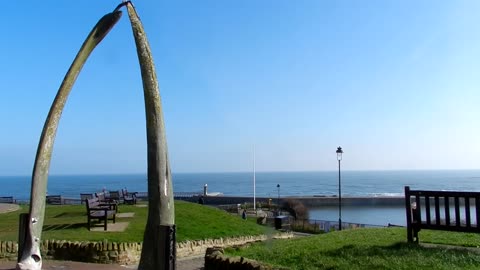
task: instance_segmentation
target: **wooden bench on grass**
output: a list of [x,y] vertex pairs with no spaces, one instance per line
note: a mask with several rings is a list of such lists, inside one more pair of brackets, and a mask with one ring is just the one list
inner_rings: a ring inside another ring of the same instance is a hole
[[105,192],[97,192],[96,194],[95,192],[95,197],[98,198],[99,202],[102,204],[113,206],[114,210],[118,211],[118,201],[112,200],[106,196]]
[[409,186],[405,186],[405,201],[407,224],[407,241],[419,243],[418,232],[422,229],[441,230],[446,231],[480,233],[480,192],[441,191],[414,190],[410,190]]
[[132,204],[132,205],[136,204],[137,200],[137,195],[136,197],[137,192],[128,192],[126,189],[122,189],[122,193],[124,204]]
[[63,199],[61,195],[50,195],[46,196],[46,202],[47,204],[56,205],[60,205],[64,204],[64,203]]
[[85,203],[87,208],[88,224],[88,228],[90,231],[92,219],[93,220],[97,220],[101,222],[102,220],[104,223],[104,229],[106,232],[107,228],[107,220],[113,220],[113,223],[115,223],[116,210],[115,210],[113,205],[105,204],[100,202],[98,198],[93,198],[91,199],[86,199]]
[[8,203],[12,204],[16,203],[16,201],[12,196],[9,196],[5,197],[0,197],[0,203]]

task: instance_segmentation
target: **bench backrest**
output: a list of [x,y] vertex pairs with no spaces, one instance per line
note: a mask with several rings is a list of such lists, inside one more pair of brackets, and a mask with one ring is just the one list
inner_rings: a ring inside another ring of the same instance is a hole
[[410,190],[409,186],[405,186],[405,202],[407,223],[407,227],[409,234],[413,228],[420,229],[420,228],[427,229],[452,231],[467,232],[480,232],[480,226],[478,226],[480,219],[480,192],[439,191],[415,190]]
[[120,200],[120,193],[117,189],[117,191],[109,191],[109,199],[114,200]]
[[48,204],[59,205],[63,204],[62,197],[61,195],[50,195],[46,196],[46,203]]
[[98,192],[96,194],[95,192],[95,196],[100,200],[98,201],[105,201],[105,192]]
[[98,198],[92,198],[90,199],[86,199],[86,204],[87,212],[91,211],[90,210],[90,208],[94,208],[99,206],[100,202]]
[[3,196],[5,197],[0,197],[0,203],[15,203],[15,201],[12,196],[5,196],[7,197]]
[[80,193],[80,197],[82,205],[84,202],[85,204],[86,199],[91,199],[95,196],[92,195],[92,193]]

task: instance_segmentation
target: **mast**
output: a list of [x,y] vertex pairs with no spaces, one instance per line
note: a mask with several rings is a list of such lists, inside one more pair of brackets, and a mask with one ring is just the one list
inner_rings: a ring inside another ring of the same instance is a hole
[[253,206],[255,212],[256,210],[256,180],[255,161],[255,147],[254,145],[253,158]]

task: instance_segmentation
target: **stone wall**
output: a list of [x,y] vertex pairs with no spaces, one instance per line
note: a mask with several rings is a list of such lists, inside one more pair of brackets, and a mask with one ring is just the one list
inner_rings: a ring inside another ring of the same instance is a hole
[[0,241],[0,260],[3,261],[8,261],[17,260],[17,254],[18,246],[16,242],[10,241]]
[[283,268],[276,268],[266,264],[263,264],[257,261],[248,259],[241,257],[236,256],[234,257],[228,257],[223,254],[223,249],[219,248],[208,248],[206,252],[204,270],[221,270],[225,269],[234,270],[283,270]]
[[290,232],[285,232],[283,233],[277,233],[270,236],[264,235],[229,238],[211,239],[195,241],[186,241],[181,243],[177,243],[177,256],[178,258],[205,254],[207,248],[216,247],[221,247],[238,246],[253,242],[264,241],[270,238],[278,239],[281,238],[292,238],[294,235]]
[[[118,243],[105,241],[103,242],[74,242],[54,240],[46,240],[41,242],[41,251],[43,259],[52,260],[64,260],[110,264],[123,264],[125,265],[138,264],[141,255],[142,243]],[[263,241],[269,238],[265,235],[259,235],[257,236],[250,236],[231,238],[210,239],[195,241],[187,241],[176,244],[177,254],[177,258],[199,255],[204,255],[208,247],[223,247],[241,245],[248,243],[259,241]],[[17,260],[18,244],[12,241],[0,241],[0,260],[5,261],[13,261]],[[292,233],[280,233],[269,237],[278,238],[288,238],[292,237]]]

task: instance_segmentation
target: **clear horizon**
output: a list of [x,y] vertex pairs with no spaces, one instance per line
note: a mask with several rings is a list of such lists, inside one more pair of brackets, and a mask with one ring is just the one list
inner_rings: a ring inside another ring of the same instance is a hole
[[[420,171],[424,172],[435,171],[480,171],[480,169],[404,169],[382,170],[343,170],[342,168],[341,172],[397,172]],[[127,172],[123,173],[84,173],[62,174],[51,174],[48,176],[90,176],[113,175],[136,175],[147,174],[147,172]],[[172,174],[237,174],[235,173],[244,174],[253,174],[253,171],[240,171],[206,172],[178,172],[172,171]],[[306,171],[256,171],[256,173],[301,173],[332,172],[337,173],[338,169],[336,170],[328,170]],[[24,174],[17,175],[0,175],[0,177],[29,177],[32,175]]]
[[[480,9],[480,2],[468,1],[327,1],[260,1],[248,0],[237,2],[210,0],[202,1],[182,0],[178,1],[140,1],[135,3],[151,44],[159,81],[172,171],[178,173],[251,171],[253,167],[253,148],[256,148],[256,171],[336,171],[337,165],[335,150],[340,145],[344,150],[342,170],[358,171],[395,170],[480,170],[480,125],[476,125],[480,116],[480,76],[480,36],[476,35],[480,19],[476,11]],[[7,26],[4,34],[10,41],[0,44],[0,126],[0,175],[30,175],[43,125],[52,101],[69,66],[84,39],[101,16],[113,10],[120,1],[103,1],[88,5],[79,5],[75,1],[6,1],[0,23]],[[124,13],[120,21],[92,54],[75,83],[59,123],[50,169],[51,175],[94,174],[122,174],[126,171],[146,173],[147,157],[142,83],[128,16]]]

